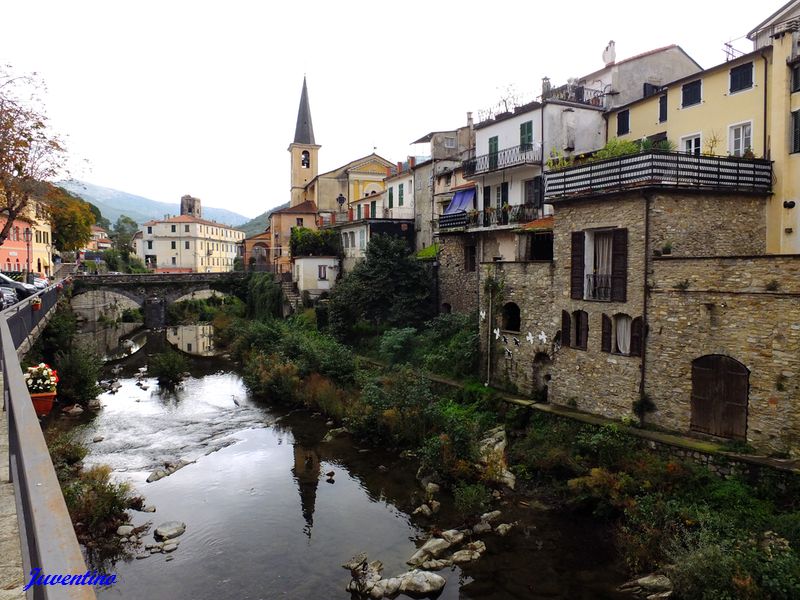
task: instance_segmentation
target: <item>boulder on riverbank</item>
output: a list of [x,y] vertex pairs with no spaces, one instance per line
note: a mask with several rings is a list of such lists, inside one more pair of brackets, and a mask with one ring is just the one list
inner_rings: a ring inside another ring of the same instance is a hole
[[180,461],[174,462],[168,461],[164,463],[164,467],[157,469],[150,474],[145,482],[149,483],[157,481],[196,461],[186,461],[181,459]]
[[422,596],[440,593],[447,581],[438,574],[415,569],[397,576],[385,579],[380,576],[384,565],[379,561],[368,562],[366,553],[361,553],[342,566],[350,571],[352,578],[346,590],[359,597],[377,600],[386,597],[393,598],[399,593],[404,593],[416,596]]
[[166,540],[178,537],[184,533],[186,529],[186,523],[175,521],[169,521],[158,526],[155,531],[155,536],[163,540]]

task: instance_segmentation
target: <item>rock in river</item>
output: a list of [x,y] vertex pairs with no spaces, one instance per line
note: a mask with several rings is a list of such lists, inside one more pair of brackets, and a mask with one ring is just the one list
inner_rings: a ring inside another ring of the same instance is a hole
[[424,571],[414,570],[400,576],[401,582],[399,588],[399,592],[422,595],[432,594],[440,591],[446,585],[446,580],[441,576],[437,574]]
[[183,534],[186,528],[186,523],[175,521],[170,521],[159,525],[155,531],[155,536],[162,539],[169,539],[177,537]]
[[131,525],[121,525],[123,526],[119,526],[116,533],[120,536],[130,536],[135,528]]

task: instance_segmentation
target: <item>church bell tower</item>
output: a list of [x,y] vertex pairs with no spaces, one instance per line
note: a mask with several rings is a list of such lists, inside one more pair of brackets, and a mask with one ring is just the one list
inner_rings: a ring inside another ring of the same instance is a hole
[[318,173],[317,157],[320,146],[315,144],[306,80],[304,76],[304,78],[296,126],[294,140],[288,149],[291,155],[291,206],[295,206],[304,202],[304,188]]

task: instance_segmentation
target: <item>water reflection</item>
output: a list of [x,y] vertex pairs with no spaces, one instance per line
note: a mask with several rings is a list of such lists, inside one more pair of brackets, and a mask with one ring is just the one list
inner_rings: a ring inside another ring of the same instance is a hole
[[166,337],[168,342],[184,352],[196,356],[207,357],[216,356],[218,353],[214,347],[213,340],[214,329],[212,324],[198,324],[196,325],[181,325],[168,327],[166,331]]
[[104,362],[119,360],[127,357],[135,353],[144,345],[147,335],[146,331],[141,328],[141,323],[119,323],[112,325],[106,325],[99,323],[86,323],[76,335],[75,340],[80,346],[94,349]]

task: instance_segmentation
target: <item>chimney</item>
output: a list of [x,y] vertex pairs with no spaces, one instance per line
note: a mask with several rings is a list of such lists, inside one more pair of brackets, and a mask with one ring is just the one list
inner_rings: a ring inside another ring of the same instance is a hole
[[404,162],[401,161],[397,162],[397,174],[398,174],[402,173],[403,169],[403,163]]
[[548,96],[551,89],[550,81],[548,77],[542,77],[542,100],[547,99]]
[[392,168],[387,166],[386,169],[386,175],[387,177],[391,177],[392,173]]
[[467,125],[470,129],[470,131],[473,127],[473,118],[471,110],[470,112],[467,112]]
[[415,166],[415,157],[409,157],[408,160],[409,166],[409,170],[414,168]]

